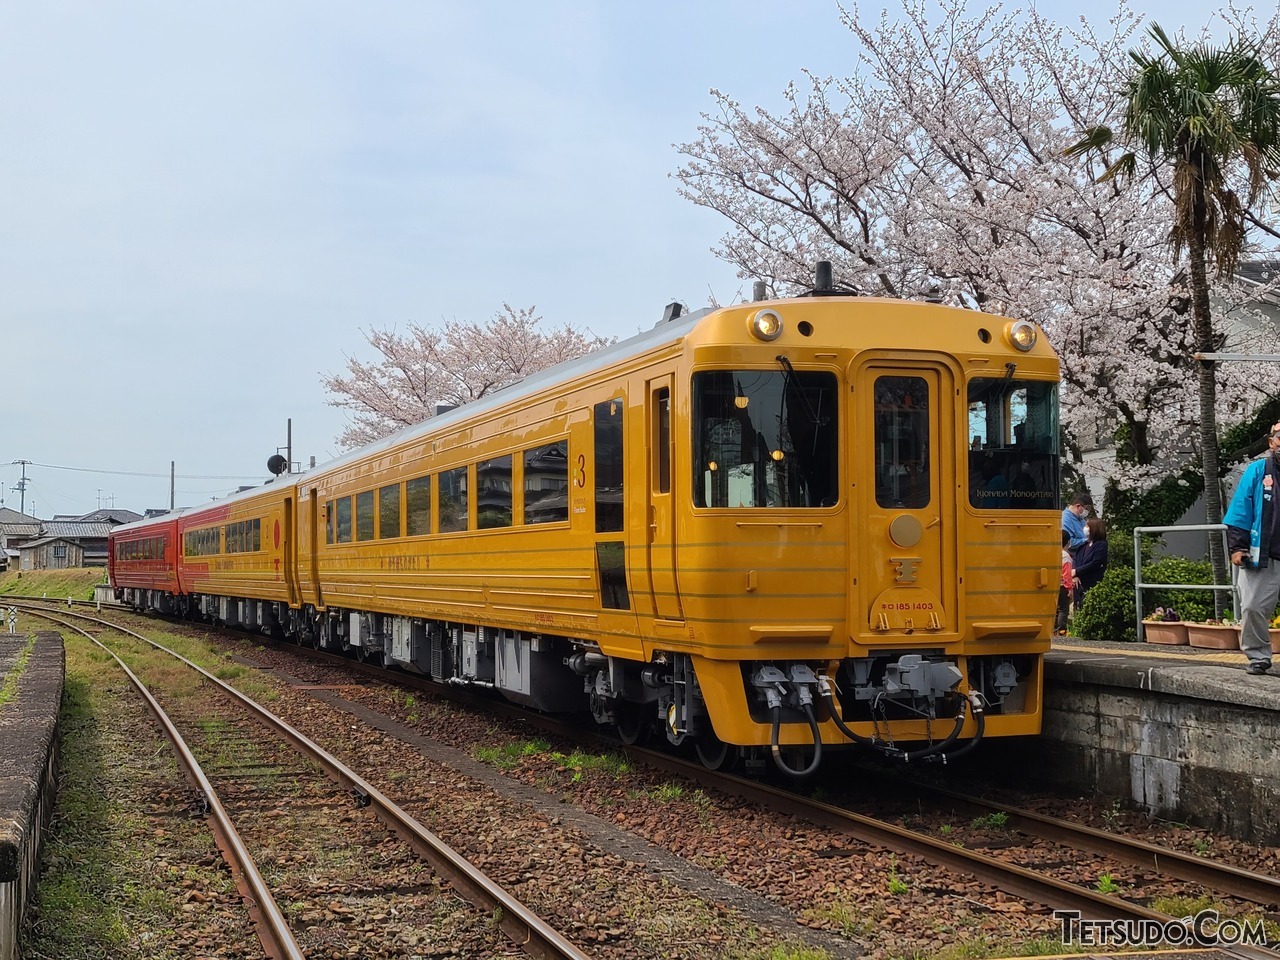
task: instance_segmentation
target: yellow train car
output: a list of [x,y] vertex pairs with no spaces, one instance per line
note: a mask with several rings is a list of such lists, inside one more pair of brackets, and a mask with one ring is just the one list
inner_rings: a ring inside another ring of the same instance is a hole
[[293,620],[286,611],[299,607],[293,557],[295,488],[291,482],[282,479],[242,492],[208,506],[184,511],[176,517],[180,555],[178,574],[185,596],[178,602],[177,613],[235,627],[279,633]]
[[[1043,656],[1049,646],[1059,578],[1057,357],[1033,324],[935,304],[845,296],[820,288],[811,295],[683,314],[673,305],[653,330],[554,368],[312,470],[178,520],[183,537],[218,528],[220,555],[179,571],[193,614],[215,617],[238,599],[253,600],[247,624],[454,683],[492,687],[503,696],[548,711],[586,711],[631,741],[647,734],[693,744],[708,767],[768,756],[791,774],[816,770],[826,749],[856,743],[909,759],[952,757],[987,737],[1040,732]],[[257,550],[227,554],[228,530],[247,521],[273,533]]]

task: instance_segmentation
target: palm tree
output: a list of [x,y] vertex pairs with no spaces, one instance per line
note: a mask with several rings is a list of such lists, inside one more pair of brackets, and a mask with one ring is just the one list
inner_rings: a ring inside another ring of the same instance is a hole
[[[1119,138],[1129,149],[1110,165],[1099,179],[1132,178],[1137,170],[1137,151],[1142,150],[1155,167],[1172,167],[1174,211],[1169,240],[1177,260],[1185,247],[1188,254],[1195,351],[1202,353],[1215,351],[1206,266],[1212,260],[1219,276],[1234,274],[1245,238],[1244,215],[1257,201],[1267,181],[1280,174],[1280,80],[1264,61],[1258,46],[1236,37],[1223,49],[1198,43],[1183,50],[1175,46],[1157,23],[1149,30],[1158,47],[1158,56],[1130,50],[1136,68],[1125,84],[1126,109],[1120,138],[1104,125],[1087,129],[1067,153],[1073,156],[1104,148]],[[1200,416],[1199,437],[1207,523],[1221,523],[1223,508],[1221,495],[1214,361],[1201,360],[1198,367]],[[1210,554],[1216,583],[1226,583],[1226,558],[1219,537],[1210,537]],[[1247,174],[1247,188],[1243,202],[1228,180],[1230,173]]]

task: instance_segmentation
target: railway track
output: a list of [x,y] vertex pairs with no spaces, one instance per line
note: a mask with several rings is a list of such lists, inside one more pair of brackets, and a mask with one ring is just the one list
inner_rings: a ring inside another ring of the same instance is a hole
[[[664,753],[627,746],[628,755],[652,768],[800,819],[859,842],[911,855],[978,878],[996,889],[1055,910],[1076,911],[1083,917],[1120,922],[1165,924],[1175,919],[1138,901],[1112,895],[1047,875],[1045,871],[959,847],[951,842],[753,781],[707,770]],[[1274,877],[1052,817],[913,781],[907,785],[914,799],[928,797],[932,802],[1003,815],[1005,829],[1057,845],[1067,858],[1086,852],[1158,874],[1171,882],[1191,884],[1274,909],[1280,902],[1280,882]],[[558,736],[582,743],[598,743],[598,738],[573,725],[538,716],[486,699],[482,709],[508,714]],[[314,651],[307,652],[351,669],[387,680],[383,670]],[[440,692],[440,685],[402,674],[405,685]],[[1236,947],[1234,956],[1275,956],[1246,947]],[[476,698],[465,692],[448,690],[450,698],[474,702]]]
[[[233,806],[244,816],[254,810],[288,814],[303,843],[315,840],[311,830],[332,830],[335,819],[342,825],[350,811],[367,806],[483,916],[492,918],[510,942],[529,955],[550,960],[589,960],[587,955],[452,848],[439,839],[356,772],[265,708],[180,654],[121,625],[80,613],[58,613],[26,602],[19,608],[80,634],[112,655],[141,695],[173,743],[181,765],[199,791],[219,847],[227,857],[268,957],[291,960],[305,956],[250,850],[227,810]],[[195,710],[190,703],[173,711],[182,717],[176,723],[142,679],[110,648],[66,617],[92,621],[176,658],[216,688],[227,704],[211,713],[208,704]],[[284,754],[260,742],[263,725],[346,792],[342,795],[321,786],[307,772],[297,770],[296,753]],[[205,773],[179,727],[206,740],[205,751],[220,754],[221,775]],[[255,829],[260,836],[280,833],[260,817]],[[338,914],[334,935],[346,925],[345,910]],[[241,773],[253,769],[252,788]],[[247,715],[254,719],[253,730],[245,729]],[[277,789],[262,790],[265,781]],[[229,790],[236,799],[224,800]],[[232,716],[231,704],[241,716]]]

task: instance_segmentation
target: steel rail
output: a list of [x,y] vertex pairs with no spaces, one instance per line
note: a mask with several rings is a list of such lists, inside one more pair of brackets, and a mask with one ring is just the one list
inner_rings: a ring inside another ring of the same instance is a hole
[[1096,892],[901,827],[828,804],[800,797],[774,787],[730,774],[710,771],[698,765],[644,748],[627,747],[627,753],[641,757],[649,766],[690,779],[705,787],[736,796],[860,840],[919,857],[977,877],[1009,893],[1056,909],[1079,910],[1081,915],[1104,920],[1145,920],[1168,921],[1172,918],[1144,906]]
[[273,960],[304,960],[305,957],[272,894],[221,802],[212,784],[170,718],[145,685],[113,650],[79,627],[47,611],[38,608],[22,607],[28,612],[80,634],[108,653],[117,663],[143,698],[175,749],[179,762],[206,802],[211,830],[218,846],[231,869],[265,952]]
[[421,824],[356,772],[286,722],[203,668],[169,648],[121,626],[85,614],[71,613],[67,615],[101,624],[129,635],[167,653],[191,667],[258,716],[324,769],[335,781],[353,790],[362,802],[368,802],[380,819],[445,877],[464,898],[480,909],[493,915],[500,929],[526,953],[544,960],[590,960],[590,955],[582,952],[536,914]]
[[1201,884],[1217,892],[1225,893],[1263,905],[1280,905],[1280,878],[1255,872],[1136,839],[1126,837],[1036,812],[965,794],[946,788],[911,780],[900,780],[903,784],[940,798],[965,804],[976,810],[993,810],[1007,815],[1014,827],[1028,834],[1152,870],[1172,879]]

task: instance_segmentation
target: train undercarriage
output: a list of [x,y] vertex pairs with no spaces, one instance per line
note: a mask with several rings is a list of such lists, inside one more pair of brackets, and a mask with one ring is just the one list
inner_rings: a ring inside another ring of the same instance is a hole
[[[347,610],[292,609],[280,602],[205,595],[174,596],[161,591],[125,588],[119,599],[136,610],[246,630],[408,671],[445,683],[492,689],[506,699],[549,714],[590,713],[597,724],[614,730],[626,744],[661,738],[674,746],[691,745],[704,765],[717,770],[740,762],[749,770],[760,771],[770,759],[785,774],[802,777],[817,771],[825,748],[858,745],[902,761],[947,761],[973,748],[982,739],[987,715],[1021,711],[1038,664],[1031,654],[965,657],[964,669],[939,649],[901,650],[830,662],[746,661],[739,663],[742,699],[759,743],[734,743],[717,735],[713,713],[699,680],[694,658],[684,653],[658,653],[648,664],[606,655],[591,641],[542,633]],[[906,722],[923,723],[924,734],[893,735]]]

